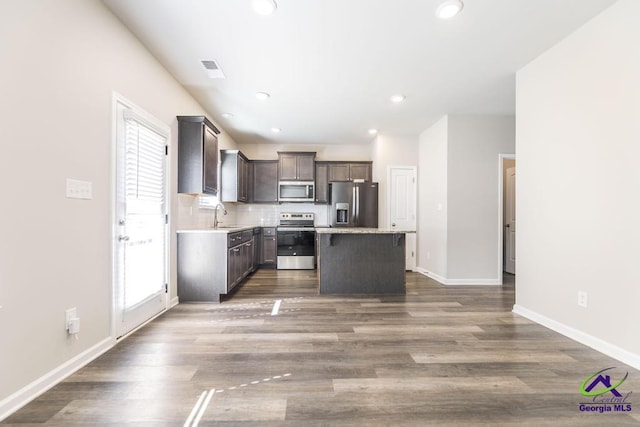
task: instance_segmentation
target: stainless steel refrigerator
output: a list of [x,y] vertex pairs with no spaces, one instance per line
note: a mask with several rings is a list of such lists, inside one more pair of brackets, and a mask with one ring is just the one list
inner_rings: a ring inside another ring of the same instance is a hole
[[330,214],[332,227],[359,227],[378,228],[378,182],[360,182],[356,183],[348,182],[329,182],[330,190],[331,211]]

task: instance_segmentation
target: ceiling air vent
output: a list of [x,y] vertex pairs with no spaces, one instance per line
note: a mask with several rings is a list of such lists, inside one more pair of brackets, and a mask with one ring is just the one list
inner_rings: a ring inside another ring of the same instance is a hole
[[223,79],[226,77],[225,76],[220,68],[216,62],[217,61],[211,60],[202,60],[201,62],[204,67],[207,71],[208,77],[214,79]]

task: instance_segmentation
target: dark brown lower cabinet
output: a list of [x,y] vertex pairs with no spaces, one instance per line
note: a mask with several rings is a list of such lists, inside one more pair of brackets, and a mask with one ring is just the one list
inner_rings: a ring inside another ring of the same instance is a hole
[[177,261],[178,289],[178,296],[180,301],[219,302],[221,296],[230,292],[258,267],[257,256],[256,252],[260,234],[253,229],[231,233],[179,232],[177,241],[178,251]]
[[278,247],[276,241],[276,231],[275,227],[262,228],[262,247],[260,260],[260,264],[275,265],[277,260],[277,253]]

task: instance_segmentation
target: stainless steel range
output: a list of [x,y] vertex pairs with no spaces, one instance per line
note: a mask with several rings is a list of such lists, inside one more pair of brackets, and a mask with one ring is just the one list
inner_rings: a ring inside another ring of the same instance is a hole
[[315,269],[315,240],[314,217],[314,213],[281,213],[278,227],[277,228],[277,269]]

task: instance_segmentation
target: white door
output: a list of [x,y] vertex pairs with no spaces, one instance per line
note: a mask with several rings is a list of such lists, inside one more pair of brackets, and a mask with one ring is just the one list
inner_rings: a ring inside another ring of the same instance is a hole
[[405,258],[405,269],[411,271],[415,270],[416,266],[416,233],[405,233],[405,251],[406,249]]
[[[416,231],[416,203],[417,191],[416,176],[417,174],[416,167],[408,166],[389,167],[388,220],[388,228],[406,231]],[[406,243],[406,270],[414,270],[416,266],[416,236],[412,233],[407,233],[405,241]]]
[[516,172],[515,168],[508,168],[507,171],[506,194],[506,198],[505,202],[506,206],[505,231],[505,270],[507,273],[516,274],[515,267],[516,233],[516,208],[515,204],[516,196]]
[[388,208],[389,212],[389,227],[393,229],[415,231],[416,227],[416,167],[391,167],[389,175],[389,204]]
[[167,196],[166,192],[168,127],[158,122],[124,100],[116,97],[115,102],[116,134],[116,190],[114,236],[114,317],[116,338],[122,336],[165,309],[167,305],[166,290],[167,264],[166,245],[167,233]]

